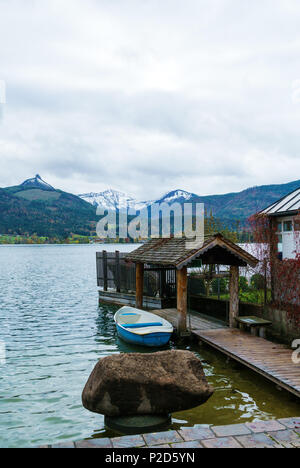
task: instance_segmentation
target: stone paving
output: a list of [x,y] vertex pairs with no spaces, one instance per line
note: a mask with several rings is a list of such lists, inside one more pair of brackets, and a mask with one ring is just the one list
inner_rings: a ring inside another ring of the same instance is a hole
[[117,448],[115,449],[136,448],[175,449],[202,448],[300,448],[300,417],[232,425],[224,426],[199,426],[192,428],[184,428],[178,431],[173,430],[162,432],[149,434],[119,437],[110,439],[108,438],[86,440],[74,443],[69,442],[39,448]]

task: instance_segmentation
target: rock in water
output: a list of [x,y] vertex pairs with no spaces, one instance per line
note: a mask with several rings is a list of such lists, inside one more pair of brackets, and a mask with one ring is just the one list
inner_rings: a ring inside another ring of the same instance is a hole
[[144,414],[166,414],[185,410],[196,407],[206,402],[214,392],[213,388],[207,382],[200,360],[192,353],[188,351],[173,350],[148,354],[133,353],[129,354],[112,355],[100,360],[97,364],[88,380],[83,392],[82,401],[85,408],[93,412],[103,414],[109,417]]

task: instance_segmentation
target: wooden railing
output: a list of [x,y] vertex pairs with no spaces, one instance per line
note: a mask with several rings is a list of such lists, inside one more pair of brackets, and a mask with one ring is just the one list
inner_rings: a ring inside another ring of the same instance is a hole
[[[127,253],[101,251],[96,253],[97,275],[97,281],[98,287],[103,289],[104,291],[113,290],[117,292],[135,293],[136,287],[136,268],[134,263],[124,261]],[[176,273],[175,269],[169,268],[156,268],[150,265],[145,265],[144,278],[144,295],[151,297],[169,298],[176,296]]]

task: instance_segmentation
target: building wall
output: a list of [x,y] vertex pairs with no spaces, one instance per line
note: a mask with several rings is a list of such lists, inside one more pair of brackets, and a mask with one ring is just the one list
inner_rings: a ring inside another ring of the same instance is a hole
[[278,249],[282,254],[283,259],[296,259],[296,247],[297,249],[296,241],[295,228],[294,223],[295,217],[289,216],[291,217],[279,217],[276,219],[278,226],[277,233],[279,237]]
[[272,321],[272,327],[271,331],[273,336],[285,342],[290,345],[294,339],[300,339],[300,333],[299,326],[296,321],[289,319],[286,311],[278,309],[268,306],[263,309],[263,313],[262,317],[268,320]]

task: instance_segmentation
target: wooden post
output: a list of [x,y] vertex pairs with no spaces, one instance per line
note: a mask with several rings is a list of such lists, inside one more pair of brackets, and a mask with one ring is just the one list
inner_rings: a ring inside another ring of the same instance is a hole
[[116,251],[115,254],[115,274],[116,290],[119,294],[121,290],[121,286],[120,282],[121,278],[120,271],[120,255],[119,251]]
[[108,283],[107,266],[107,251],[103,251],[103,274],[104,288],[103,286],[104,291],[107,291],[108,289]]
[[101,252],[97,252],[96,255],[96,259],[97,277],[97,283],[98,287],[102,286],[101,281],[102,279],[101,274],[102,258],[102,254]]
[[187,330],[187,268],[185,267],[180,270],[177,270],[177,300],[178,322],[178,331],[179,335]]
[[231,266],[230,269],[230,305],[229,320],[229,324],[230,328],[235,328],[236,326],[236,320],[235,320],[239,315],[239,267],[237,266]]
[[140,309],[143,307],[143,300],[144,280],[144,264],[142,263],[137,263],[136,266],[136,307]]

